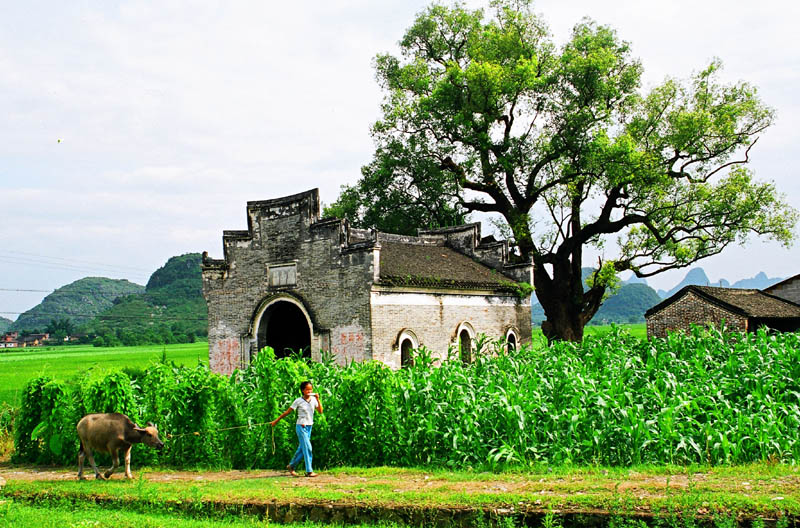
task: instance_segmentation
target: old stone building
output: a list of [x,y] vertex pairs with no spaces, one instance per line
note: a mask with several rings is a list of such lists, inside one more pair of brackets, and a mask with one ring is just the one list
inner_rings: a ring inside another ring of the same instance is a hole
[[321,218],[317,189],[273,200],[247,202],[247,231],[223,231],[224,259],[216,260],[202,256],[203,290],[208,305],[210,366],[214,371],[227,373],[244,366],[265,346],[271,346],[279,357],[294,350],[319,361],[322,350],[332,353],[340,364],[373,359],[398,369],[408,360],[411,349],[424,345],[442,358],[450,347],[459,347],[465,359],[469,359],[473,341],[479,333],[507,339],[511,347],[531,338],[530,291],[519,283],[532,284],[531,265],[511,265],[507,242],[481,238],[478,223],[420,233],[415,237],[349,228],[347,221]]
[[790,301],[756,289],[723,288],[707,286],[687,286],[669,298],[647,310],[645,314],[648,337],[665,337],[668,331],[681,330],[688,330],[692,324],[699,325],[709,324],[720,325],[724,322],[726,328],[745,332],[753,331],[762,326],[782,331],[793,331],[800,328],[800,305]]
[[798,274],[762,290],[766,293],[800,304],[800,274]]

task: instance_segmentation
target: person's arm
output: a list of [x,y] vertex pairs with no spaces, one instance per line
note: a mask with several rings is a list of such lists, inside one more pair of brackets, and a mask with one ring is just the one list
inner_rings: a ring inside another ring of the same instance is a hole
[[280,420],[284,418],[288,415],[293,411],[293,407],[289,407],[286,411],[281,414],[277,419],[271,422],[270,421],[270,425],[274,427]]
[[316,411],[320,413],[321,414],[323,414],[323,408],[321,403],[320,398],[318,393],[314,393],[316,394],[314,395],[317,401],[317,404]]

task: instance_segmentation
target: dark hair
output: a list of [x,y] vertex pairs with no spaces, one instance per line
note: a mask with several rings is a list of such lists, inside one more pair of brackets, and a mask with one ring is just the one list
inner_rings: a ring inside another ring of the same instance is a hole
[[307,385],[311,385],[311,382],[309,381],[304,381],[300,383],[300,391],[302,392]]

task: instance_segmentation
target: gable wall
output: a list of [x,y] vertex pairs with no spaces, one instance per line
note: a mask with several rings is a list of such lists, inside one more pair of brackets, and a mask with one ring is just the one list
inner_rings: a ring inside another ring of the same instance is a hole
[[[227,232],[224,241],[227,270],[218,270],[206,265],[203,272],[203,287],[208,306],[209,328],[209,359],[212,370],[229,374],[233,369],[245,366],[256,353],[257,343],[253,318],[260,306],[281,295],[289,296],[302,304],[311,318],[314,327],[311,348],[312,358],[319,360],[320,350],[331,350],[331,336],[343,333],[354,336],[354,341],[338,351],[342,360],[369,360],[370,340],[369,293],[374,273],[374,250],[368,247],[344,248],[344,230],[341,222],[316,222],[314,196],[297,197],[295,202],[276,207],[257,202],[248,205],[248,231],[245,237],[242,232]],[[271,285],[268,270],[271,265],[296,265],[296,285]]]
[[709,302],[690,291],[681,298],[646,318],[648,337],[666,337],[668,331],[689,331],[691,324],[700,325],[711,323],[718,326],[724,321],[726,328],[733,330],[747,331],[747,318],[729,311]]
[[795,278],[795,279],[787,281],[781,284],[773,286],[764,290],[769,294],[800,304],[800,278]]

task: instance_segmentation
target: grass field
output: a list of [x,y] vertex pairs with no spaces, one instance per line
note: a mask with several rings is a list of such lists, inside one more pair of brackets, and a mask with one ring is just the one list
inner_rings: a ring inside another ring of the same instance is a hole
[[198,361],[208,364],[208,345],[205,341],[188,344],[160,345],[152,345],[129,347],[99,348],[91,346],[75,346],[28,348],[0,353],[0,405],[4,402],[13,406],[19,406],[23,387],[29,379],[42,375],[48,375],[58,380],[67,380],[90,369],[114,370],[124,368],[142,368],[159,361],[165,356],[167,360],[179,365],[196,365]]
[[[637,324],[603,325],[587,325],[584,329],[584,336],[600,336],[610,333],[614,327],[619,328],[627,332],[632,336],[643,340],[646,339],[646,323],[639,323]],[[541,328],[537,326],[533,328],[533,339],[535,343],[538,340],[544,343],[546,342],[541,332]]]
[[[154,514],[140,513],[127,510],[116,510],[97,507],[88,502],[77,507],[73,504],[66,504],[58,506],[37,506],[9,500],[5,502],[0,501],[0,525],[18,528],[51,528],[74,527],[109,528],[223,528],[266,527],[274,525],[267,520],[252,516],[199,519],[188,518],[175,514]],[[324,528],[332,525],[310,522],[279,524],[284,528]],[[353,528],[391,528],[401,526],[393,523],[347,525]]]

